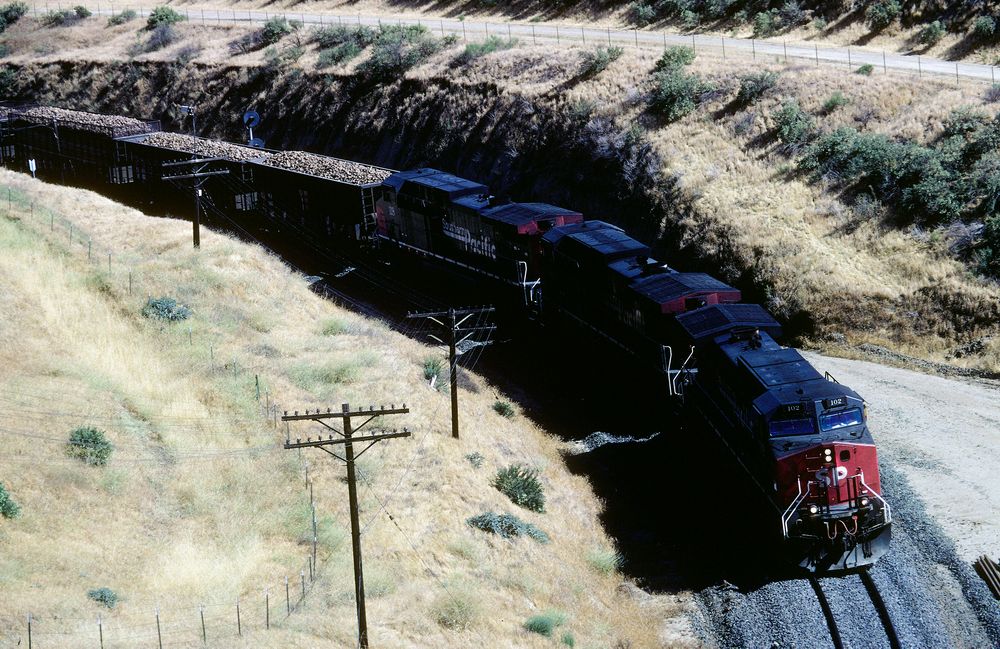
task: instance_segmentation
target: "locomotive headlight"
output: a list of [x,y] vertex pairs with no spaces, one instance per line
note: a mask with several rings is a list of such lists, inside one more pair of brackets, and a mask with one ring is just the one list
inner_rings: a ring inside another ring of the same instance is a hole
[[862,506],[868,506],[869,502],[869,499],[865,497],[860,500],[861,507]]
[[809,510],[810,514],[814,514],[818,513],[818,506],[814,505],[810,505]]
[[832,460],[832,449],[828,448],[824,450],[825,460],[826,461],[828,462]]

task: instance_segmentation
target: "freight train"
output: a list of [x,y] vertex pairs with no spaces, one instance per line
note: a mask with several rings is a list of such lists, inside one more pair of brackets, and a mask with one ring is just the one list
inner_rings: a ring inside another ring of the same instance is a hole
[[237,220],[258,216],[286,224],[300,235],[328,245],[366,250],[368,254],[412,254],[484,280],[484,291],[512,294],[545,325],[570,324],[604,341],[662,377],[665,392],[699,414],[739,462],[773,508],[772,524],[792,562],[812,572],[864,567],[873,563],[888,550],[893,513],[881,492],[877,453],[868,425],[864,400],[854,391],[819,373],[797,350],[780,345],[781,326],[761,305],[741,303],[741,291],[705,273],[682,272],[652,257],[651,249],[615,226],[554,205],[497,200],[486,185],[433,169],[398,171],[302,152],[273,151],[160,132],[156,123],[49,108],[29,108],[0,112],[0,155],[5,166],[26,171],[30,163],[43,178],[85,185],[136,202],[152,200],[187,205],[191,194],[177,180],[196,171],[205,175],[201,188],[208,206]]

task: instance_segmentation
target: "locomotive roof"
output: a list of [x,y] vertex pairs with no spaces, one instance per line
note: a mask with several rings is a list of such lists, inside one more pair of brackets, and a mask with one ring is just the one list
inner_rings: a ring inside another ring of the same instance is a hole
[[691,339],[697,342],[737,328],[749,327],[764,330],[773,335],[780,336],[782,327],[764,308],[756,304],[725,304],[708,306],[677,315],[676,320]]
[[502,205],[485,209],[482,212],[483,217],[500,222],[518,226],[533,222],[541,218],[572,215],[576,215],[580,213],[560,207],[543,203],[512,203]]
[[645,256],[649,254],[650,249],[640,242],[628,236],[622,229],[602,221],[586,221],[581,223],[554,228],[544,235],[543,239],[557,246],[561,247],[572,241],[578,246],[592,251],[603,258],[607,262],[628,257]]
[[632,288],[638,293],[660,304],[674,300],[698,291],[710,292],[729,291],[737,291],[734,288],[704,273],[673,272],[656,274],[640,278],[632,284]]
[[488,186],[445,172],[431,168],[421,168],[415,170],[396,172],[385,179],[384,184],[391,186],[398,192],[402,191],[403,187],[410,184],[431,188],[447,193],[450,197],[463,196],[477,192],[484,194],[488,193]]

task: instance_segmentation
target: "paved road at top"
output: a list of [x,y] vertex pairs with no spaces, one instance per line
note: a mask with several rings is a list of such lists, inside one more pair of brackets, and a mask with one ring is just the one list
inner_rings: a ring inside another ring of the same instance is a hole
[[[388,24],[423,25],[435,33],[456,35],[470,41],[480,41],[491,35],[518,39],[523,42],[570,45],[592,44],[658,48],[673,45],[688,45],[717,56],[745,61],[778,62],[796,60],[817,65],[841,65],[845,72],[852,72],[864,64],[870,64],[877,70],[903,72],[918,75],[949,76],[956,79],[969,79],[996,83],[1000,76],[1000,69],[989,65],[952,62],[919,56],[892,54],[882,50],[846,47],[821,47],[815,44],[791,43],[774,40],[740,39],[709,35],[687,35],[658,31],[614,29],[590,26],[576,26],[545,22],[531,23],[488,22],[443,18],[294,11],[281,12],[225,9],[179,9],[191,22],[260,24],[279,14],[312,25],[362,25],[375,27]],[[107,6],[89,6],[94,13],[109,15],[113,10]],[[48,6],[35,5],[35,14],[43,13]],[[148,10],[139,9],[140,16],[148,15]]]

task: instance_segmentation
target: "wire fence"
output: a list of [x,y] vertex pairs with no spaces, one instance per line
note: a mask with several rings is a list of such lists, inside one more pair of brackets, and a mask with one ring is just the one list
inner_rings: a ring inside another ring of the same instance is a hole
[[[1000,73],[996,65],[958,62],[860,47],[831,47],[812,42],[760,39],[729,38],[713,34],[681,33],[644,29],[627,29],[542,22],[537,23],[474,21],[459,19],[360,14],[219,9],[182,9],[181,13],[192,23],[262,25],[271,18],[280,17],[315,26],[422,26],[435,33],[457,36],[466,42],[477,42],[492,37],[515,39],[526,43],[568,46],[597,45],[650,49],[659,49],[676,45],[691,46],[698,53],[729,60],[757,63],[807,64],[834,68],[853,73],[861,66],[871,66],[872,70],[913,76],[997,83]],[[86,7],[96,15],[110,16],[129,7],[97,4]],[[36,17],[53,10],[62,10],[62,4],[33,4],[32,11]],[[140,19],[148,17],[149,10],[141,7],[133,9]]]

